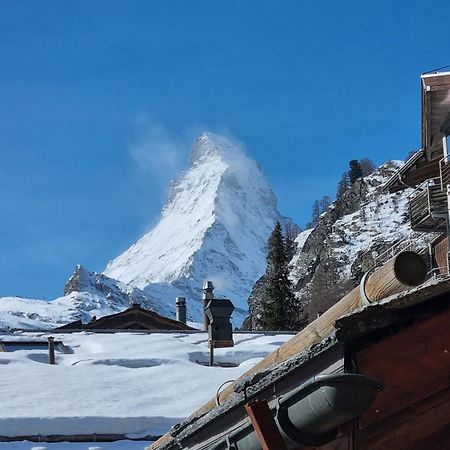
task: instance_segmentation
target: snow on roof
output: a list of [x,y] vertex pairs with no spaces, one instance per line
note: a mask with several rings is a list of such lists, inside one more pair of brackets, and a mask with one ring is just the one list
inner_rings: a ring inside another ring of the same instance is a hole
[[[216,394],[217,387],[225,381],[236,378],[289,339],[293,335],[235,334],[235,348],[215,349],[216,362],[231,364],[235,367],[209,367],[204,365],[208,360],[207,334],[178,332],[167,334],[126,333],[104,334],[83,332],[70,334],[53,334],[72,350],[72,354],[57,353],[57,366],[48,365],[46,351],[37,349],[0,353],[2,380],[0,384],[0,395],[2,402],[0,413],[0,435],[5,436],[97,434],[152,435],[163,435],[172,425],[183,419]],[[29,332],[0,335],[0,339],[21,340],[39,337],[44,340],[48,335]],[[11,447],[16,450],[33,447]],[[110,448],[103,444],[100,448]]]
[[27,441],[11,442],[3,442],[0,444],[2,449],[7,450],[143,450],[148,446],[148,442],[139,441],[121,440],[122,441],[110,442],[74,442],[40,443]]

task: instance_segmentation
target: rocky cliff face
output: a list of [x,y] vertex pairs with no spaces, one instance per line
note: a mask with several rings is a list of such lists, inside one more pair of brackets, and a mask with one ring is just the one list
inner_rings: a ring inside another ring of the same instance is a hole
[[160,309],[160,305],[148,295],[139,289],[134,287],[110,278],[102,274],[91,272],[78,265],[70,278],[64,288],[64,296],[68,296],[71,294],[88,293],[105,299],[110,305],[110,307],[116,309],[127,308],[134,303],[140,304],[144,308],[152,310]]
[[321,217],[317,225],[305,238],[299,235],[297,252],[291,263],[291,277],[299,298],[309,316],[310,321],[325,311],[358,284],[363,274],[375,265],[383,262],[383,253],[393,245],[411,233],[407,209],[409,190],[392,194],[383,191],[383,185],[403,163],[396,161],[391,161],[379,167],[372,175],[357,180],[350,189],[331,205]]
[[[322,214],[314,229],[304,231],[296,238],[297,250],[290,264],[291,270],[290,277],[310,322],[325,311],[358,284],[363,274],[380,261],[380,256],[391,246],[411,233],[407,211],[407,191],[391,194],[383,192],[382,188],[384,184],[400,166],[401,162],[391,161],[378,168],[372,175],[357,180],[342,196],[330,205],[326,212]],[[259,326],[258,316],[260,308],[260,295],[262,280],[254,288],[249,300],[253,329]]]

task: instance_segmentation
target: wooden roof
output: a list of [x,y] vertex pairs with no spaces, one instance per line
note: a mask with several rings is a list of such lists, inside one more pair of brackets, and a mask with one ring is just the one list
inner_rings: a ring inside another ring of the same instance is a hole
[[388,181],[385,185],[385,189],[392,193],[410,187],[416,186],[427,179],[439,177],[439,161],[443,158],[442,132],[446,129],[450,130],[450,72],[426,74],[421,76],[422,107],[422,148],[410,157],[406,162]]
[[450,72],[443,72],[439,73],[425,74],[421,76],[422,88],[422,147],[430,157],[432,152],[442,150],[441,135],[441,128],[446,120],[449,118],[450,106]]
[[167,318],[149,310],[143,308],[137,304],[133,304],[131,307],[119,313],[108,315],[92,321],[87,324],[83,324],[79,321],[73,322],[63,326],[57,329],[64,330],[153,330],[191,330],[194,329],[181,322]]

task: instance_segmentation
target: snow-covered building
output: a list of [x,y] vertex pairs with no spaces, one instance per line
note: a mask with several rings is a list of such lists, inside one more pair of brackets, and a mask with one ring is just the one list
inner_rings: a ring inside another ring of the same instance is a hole
[[193,330],[193,328],[177,320],[173,320],[141,307],[138,303],[134,303],[131,307],[124,310],[118,313],[104,316],[99,318],[94,317],[90,322],[84,324],[81,320],[75,321],[59,327],[55,330],[67,330],[74,331],[89,330],[93,331],[98,330],[122,331],[125,330]]
[[[234,333],[234,348],[215,349],[216,366],[209,367],[208,336],[206,332],[187,330],[167,332],[129,331],[115,332],[86,330],[81,332],[53,332],[24,331],[0,332],[0,342],[6,342],[6,351],[0,352],[0,397],[2,401],[0,412],[0,448],[7,450],[42,448],[47,450],[76,449],[144,449],[148,443],[163,434],[173,425],[183,419],[216,393],[218,386],[230,379],[235,379],[290,338],[293,334]],[[47,341],[50,335],[55,338],[55,365],[49,364]],[[67,441],[85,442],[70,446]],[[110,442],[117,440],[123,441],[115,446]]]

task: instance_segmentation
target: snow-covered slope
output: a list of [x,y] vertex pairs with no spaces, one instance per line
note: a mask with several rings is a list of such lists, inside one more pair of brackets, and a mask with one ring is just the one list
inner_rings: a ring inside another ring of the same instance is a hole
[[[382,189],[385,183],[401,165],[402,161],[391,161],[379,167],[373,174],[358,180],[338,199],[330,205],[328,210],[320,217],[315,229],[305,231],[297,237],[297,251],[291,263],[291,279],[296,286],[298,297],[304,305],[312,321],[320,313],[326,310],[357,284],[366,271],[388,259],[387,249],[400,242],[411,234],[408,212],[408,197],[410,190],[390,194]],[[413,242],[416,250],[424,248],[433,235],[415,233]]]
[[134,302],[141,304],[145,308],[157,311],[167,316],[175,318],[172,305],[166,305],[153,299],[139,289],[109,278],[104,275],[88,271],[81,266],[77,266],[72,276],[67,283],[64,290],[64,296],[51,301],[34,300],[17,297],[5,297],[0,300],[0,328],[27,329],[45,329],[66,324],[79,319],[85,322],[89,322],[93,316],[100,317],[118,312],[127,308]]
[[223,137],[205,132],[194,145],[189,168],[173,186],[170,198],[156,227],[114,260],[110,262],[104,272],[108,276],[139,288],[155,297],[170,298],[173,303],[175,294],[188,297],[191,318],[200,319],[201,286],[204,280],[213,280],[216,295],[230,298],[238,309],[235,315],[235,322],[241,322],[246,314],[246,300],[255,281],[264,273],[267,240],[276,220],[283,220],[277,210],[276,198],[257,164],[246,155],[240,146]]

